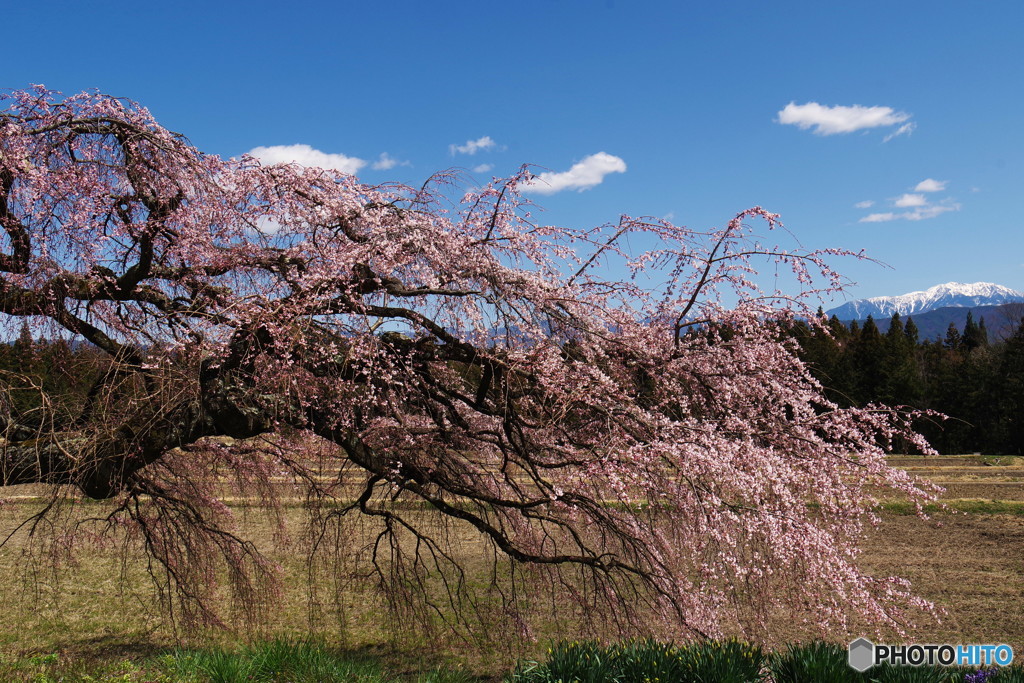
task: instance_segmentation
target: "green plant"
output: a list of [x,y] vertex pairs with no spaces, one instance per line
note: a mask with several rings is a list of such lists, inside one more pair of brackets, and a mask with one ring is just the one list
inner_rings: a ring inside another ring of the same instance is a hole
[[857,681],[868,681],[867,676],[857,672],[849,666],[847,649],[838,644],[821,641],[814,641],[809,643],[789,645],[785,651],[777,653],[769,659],[769,670],[774,683],[785,683]]
[[32,666],[43,666],[52,664],[56,664],[59,660],[59,655],[56,653],[50,653],[46,654],[42,654],[33,656],[28,659],[27,663]]
[[661,643],[650,639],[642,640],[626,641],[616,646],[615,653],[618,669],[623,680],[654,681],[667,681],[686,680],[688,661],[680,649],[671,644]]
[[528,662],[516,669],[510,680],[520,683],[554,683],[558,681],[578,681],[582,683],[597,683],[601,681],[615,681],[620,679],[613,676],[613,670],[603,647],[591,641],[572,641],[558,644],[549,650],[547,661],[542,664],[534,662]]
[[884,665],[859,673],[848,666],[847,650],[843,645],[821,641],[815,641],[804,644],[793,644],[770,658],[768,666],[772,682],[777,683],[921,683],[971,683],[978,680],[987,683],[1024,683],[1024,668],[1014,667],[993,670],[984,678],[976,678],[978,670],[971,668],[959,668],[935,666]]
[[312,683],[336,681],[376,683],[384,679],[379,666],[375,663],[356,658],[334,654],[318,643],[306,641],[295,642],[281,639],[252,645],[233,652],[221,649],[201,650],[180,650],[163,660],[164,671],[173,678],[189,681],[209,681],[213,683],[233,683],[237,681],[254,681],[300,683]]
[[872,683],[960,683],[963,679],[963,674],[955,669],[938,666],[895,666],[886,664],[868,670],[868,680]]
[[988,683],[1024,683],[1024,667],[1015,665],[1001,668],[996,671],[995,675],[988,679]]
[[189,661],[192,667],[189,672],[194,677],[206,676],[211,683],[233,683],[253,678],[249,675],[252,668],[250,662],[234,653],[217,649],[198,653]]
[[509,679],[515,683],[551,683],[572,681],[581,683],[616,682],[733,683],[745,683],[764,679],[764,655],[759,647],[736,640],[716,641],[700,641],[679,646],[648,640],[632,640],[605,647],[591,641],[561,643],[550,649],[545,663],[527,662],[520,665]]
[[744,683],[763,679],[765,659],[764,654],[760,647],[734,639],[723,641],[698,641],[682,648],[692,676],[691,680],[701,683]]
[[477,680],[472,676],[460,670],[456,670],[440,667],[438,667],[431,671],[420,675],[416,679],[416,683],[472,683]]

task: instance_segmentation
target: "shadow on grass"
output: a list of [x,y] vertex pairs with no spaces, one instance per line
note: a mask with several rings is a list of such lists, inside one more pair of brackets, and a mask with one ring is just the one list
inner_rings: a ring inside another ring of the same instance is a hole
[[421,653],[405,653],[373,647],[349,650],[331,647],[319,641],[278,639],[235,647],[169,648],[143,643],[128,643],[116,638],[101,638],[76,642],[76,649],[50,653],[0,656],[0,680],[45,683],[61,681],[119,682],[126,683],[185,681],[199,683],[278,683],[341,683],[473,683],[498,679],[477,677],[454,666],[432,663],[432,658]]

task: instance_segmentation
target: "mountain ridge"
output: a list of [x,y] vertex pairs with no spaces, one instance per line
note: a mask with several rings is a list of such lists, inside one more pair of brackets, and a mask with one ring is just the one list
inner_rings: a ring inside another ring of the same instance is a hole
[[945,308],[971,308],[1024,302],[1024,293],[998,284],[987,282],[968,283],[950,282],[933,286],[923,291],[917,291],[895,296],[884,296],[850,301],[825,312],[830,316],[834,315],[842,320],[865,320],[869,315],[876,319],[890,318],[893,313],[899,313],[902,318],[911,315],[918,315]]
[[[994,342],[1002,341],[1010,337],[1024,320],[1024,303],[1013,302],[1006,304],[971,307],[946,307],[908,316],[901,316],[901,320],[904,324],[911,318],[918,329],[918,337],[920,341],[943,340],[950,324],[954,324],[959,331],[963,331],[968,313],[972,315],[974,322],[979,323],[984,320],[987,328],[989,341]],[[874,318],[877,327],[883,335],[889,330],[891,317]],[[843,324],[849,327],[853,320],[840,320]],[[856,320],[860,326],[865,320]]]

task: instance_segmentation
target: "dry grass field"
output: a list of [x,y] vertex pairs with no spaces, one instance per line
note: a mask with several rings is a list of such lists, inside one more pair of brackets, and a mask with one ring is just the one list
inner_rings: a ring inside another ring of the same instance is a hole
[[909,514],[894,514],[891,505],[882,525],[867,540],[864,565],[876,572],[893,573],[911,579],[918,593],[947,611],[941,624],[924,625],[909,636],[917,642],[1011,643],[1016,652],[1024,652],[1024,458],[961,456],[892,458],[892,463],[913,473],[930,479],[947,489],[941,499],[952,509],[934,513],[928,522]]
[[[266,606],[258,623],[224,603],[229,629],[183,630],[163,616],[144,566],[113,547],[84,551],[56,566],[22,529],[0,549],[0,598],[3,606],[0,651],[16,654],[59,652],[76,657],[130,657],[154,652],[178,643],[223,644],[281,635],[299,637],[311,632],[344,648],[405,653],[404,657],[455,657],[482,671],[501,670],[520,650],[499,632],[467,649],[465,643],[441,638],[419,642],[396,624],[387,623],[384,607],[375,595],[310,574],[304,569],[306,551],[298,533],[294,542],[268,551],[283,569],[285,591]],[[941,622],[923,618],[908,635],[908,642],[1006,642],[1024,653],[1024,458],[958,457],[894,457],[892,463],[947,487],[943,499],[950,509],[935,511],[929,520],[920,519],[897,503],[885,505],[881,525],[868,537],[862,562],[874,573],[909,577],[919,595],[936,603],[944,613]],[[8,502],[0,507],[0,539],[39,504],[31,488],[0,490]],[[247,533],[269,549],[278,533],[259,509],[239,505],[235,508]],[[770,647],[808,637],[785,615],[779,615],[778,625],[767,638]],[[551,624],[539,630],[547,637],[576,637]],[[297,526],[301,510],[285,510],[285,522]],[[832,634],[837,642],[861,635],[853,625],[851,632]],[[334,589],[341,590],[342,613],[331,607]],[[88,516],[90,504],[81,504],[73,514]],[[468,536],[463,550],[470,554],[475,546]]]

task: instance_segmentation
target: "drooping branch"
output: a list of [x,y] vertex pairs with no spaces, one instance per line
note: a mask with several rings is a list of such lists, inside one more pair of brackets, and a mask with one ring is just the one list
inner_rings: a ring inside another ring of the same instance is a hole
[[11,247],[11,254],[0,253],[0,271],[18,274],[27,273],[31,252],[31,241],[28,229],[14,213],[10,205],[9,197],[17,176],[14,172],[3,163],[4,160],[0,156],[0,224],[8,235]]
[[[202,592],[188,555],[216,549],[238,573],[253,547],[212,520],[227,475],[249,482],[248,494],[271,506],[276,498],[271,478],[289,478],[314,513],[334,521],[361,513],[379,524],[366,569],[392,597],[426,592],[427,563],[450,569],[464,582],[446,589],[456,611],[467,575],[434,518],[477,536],[498,561],[546,573],[546,584],[602,603],[613,620],[629,612],[633,628],[645,625],[639,605],[689,633],[718,633],[722,623],[765,614],[779,607],[801,607],[824,624],[842,618],[835,595],[877,623],[887,623],[894,603],[920,606],[898,582],[876,581],[855,567],[856,546],[870,502],[881,487],[924,501],[929,492],[885,463],[882,445],[898,439],[928,449],[896,411],[841,409],[828,401],[772,321],[806,304],[756,287],[753,259],[788,266],[810,294],[842,285],[823,258],[839,254],[762,245],[745,221],[779,222],[760,207],[742,212],[723,229],[699,233],[665,221],[624,218],[614,225],[585,230],[533,224],[518,187],[531,179],[528,169],[450,202],[443,188],[447,173],[421,188],[371,187],[336,171],[205,156],[133,104],[87,93],[58,101],[48,92],[14,94],[0,120],[0,312],[103,355],[92,385],[77,402],[33,380],[39,405],[21,412],[0,394],[0,487],[29,482],[76,487],[90,497],[112,500],[110,515],[132,531],[187,601],[202,601]],[[412,567],[404,565],[403,533],[413,538]],[[633,254],[630,245],[652,242],[659,249]],[[721,307],[723,293],[738,301],[731,311]]]

